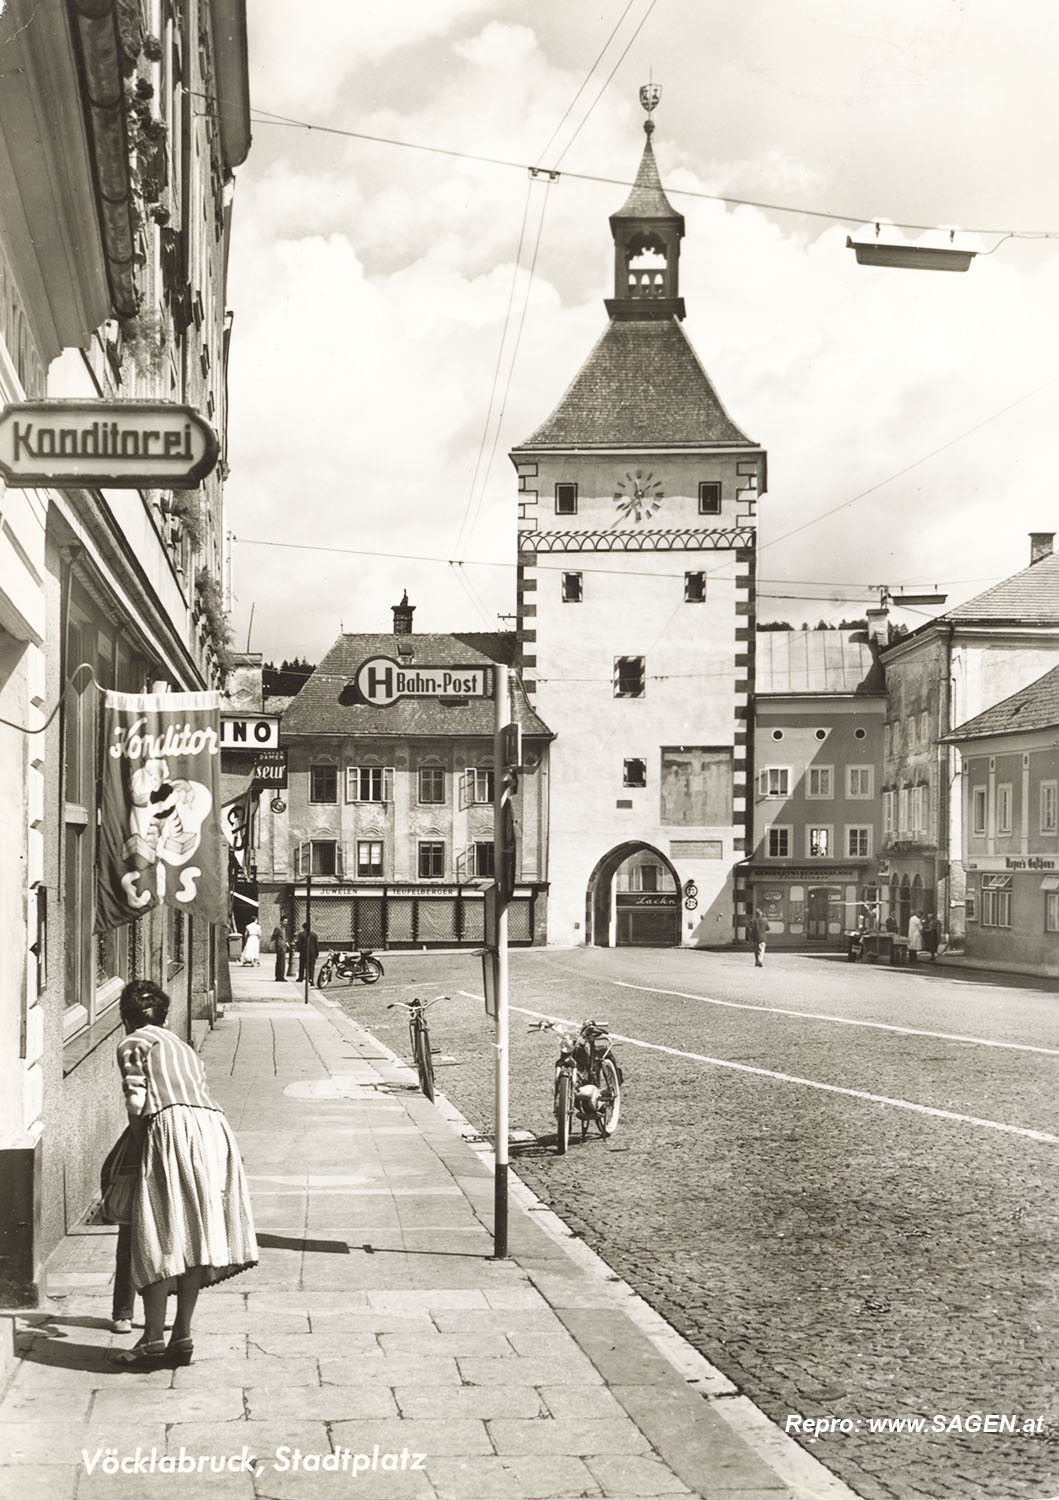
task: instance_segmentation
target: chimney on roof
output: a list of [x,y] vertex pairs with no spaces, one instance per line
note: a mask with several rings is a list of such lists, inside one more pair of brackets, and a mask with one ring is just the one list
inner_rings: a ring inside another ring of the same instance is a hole
[[1031,553],[1030,566],[1053,554],[1054,532],[1034,532],[1029,534],[1031,543]]
[[865,611],[869,640],[877,649],[884,649],[888,643],[888,629],[889,609],[884,603],[874,608],[869,608]]
[[407,590],[405,590],[400,604],[392,606],[393,618],[393,635],[412,635],[412,617],[416,606],[409,605]]

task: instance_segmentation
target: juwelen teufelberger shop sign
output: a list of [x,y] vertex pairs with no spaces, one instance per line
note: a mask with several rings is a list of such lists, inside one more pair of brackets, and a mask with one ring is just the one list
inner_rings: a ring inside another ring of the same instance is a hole
[[226,921],[227,897],[224,874],[227,847],[220,826],[220,745],[219,696],[214,692],[135,695],[106,692],[99,855],[99,925],[104,931],[127,922],[162,902],[213,922]]

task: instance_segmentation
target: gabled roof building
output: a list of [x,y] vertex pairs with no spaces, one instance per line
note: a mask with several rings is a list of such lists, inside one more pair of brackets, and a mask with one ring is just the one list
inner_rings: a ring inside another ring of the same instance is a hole
[[957,941],[964,936],[967,892],[963,859],[963,807],[958,746],[949,735],[954,726],[974,720],[1034,681],[1059,660],[1059,556],[1053,550],[1054,532],[1031,533],[1029,566],[890,645],[882,653],[887,685],[887,722],[884,730],[883,825],[880,876],[905,932],[912,911],[936,912],[943,928]]
[[[288,787],[278,798],[262,799],[253,865],[265,939],[278,923],[292,936],[302,926],[311,899],[311,923],[324,948],[481,945],[484,939],[484,897],[477,882],[493,875],[495,666],[512,662],[517,644],[512,633],[412,633],[412,611],[406,597],[395,607],[392,633],[341,635],[282,713],[281,738],[288,760]],[[521,727],[524,765],[516,808],[516,887],[508,918],[512,942],[542,942],[545,934],[549,730],[510,674],[511,716]],[[384,692],[369,696],[389,672],[400,697]]]

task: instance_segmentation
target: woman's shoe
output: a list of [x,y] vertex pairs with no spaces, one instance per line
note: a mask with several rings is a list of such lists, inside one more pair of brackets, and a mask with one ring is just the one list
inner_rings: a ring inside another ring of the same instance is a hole
[[167,1350],[163,1339],[152,1342],[140,1342],[131,1349],[112,1352],[112,1362],[126,1369],[134,1371],[145,1371],[163,1368],[167,1362]]
[[194,1350],[194,1344],[192,1338],[176,1339],[171,1338],[166,1350],[166,1362],[170,1365],[176,1367],[187,1366],[191,1364]]

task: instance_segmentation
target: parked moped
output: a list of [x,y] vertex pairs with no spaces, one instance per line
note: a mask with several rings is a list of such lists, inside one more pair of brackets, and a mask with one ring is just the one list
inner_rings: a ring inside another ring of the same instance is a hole
[[585,1020],[576,1032],[564,1023],[546,1020],[531,1023],[529,1030],[552,1030],[559,1036],[560,1050],[555,1066],[554,1107],[557,1128],[556,1135],[557,1152],[563,1155],[567,1151],[573,1118],[580,1120],[582,1139],[587,1135],[590,1124],[594,1122],[602,1135],[609,1138],[616,1130],[620,1116],[623,1073],[614,1054],[607,1024]]
[[357,951],[348,952],[330,951],[318,973],[316,983],[319,988],[324,988],[336,978],[346,978],[351,984],[356,978],[367,984],[375,984],[384,974],[383,964],[369,950]]

